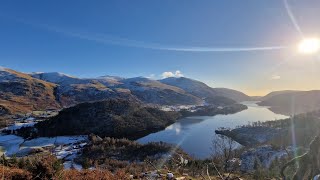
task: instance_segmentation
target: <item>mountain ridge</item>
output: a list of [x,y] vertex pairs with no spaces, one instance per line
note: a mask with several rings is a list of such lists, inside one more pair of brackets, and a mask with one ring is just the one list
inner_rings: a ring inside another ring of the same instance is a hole
[[289,115],[295,115],[297,114],[309,112],[320,109],[320,90],[300,91],[293,91],[290,90],[286,91],[279,91],[272,94],[270,93],[260,102],[257,104],[264,106],[270,106],[270,110],[274,111],[275,112],[284,114]]
[[[246,97],[249,97],[238,91],[225,88],[212,88],[202,82],[188,78],[183,77],[177,78],[170,78],[158,80],[154,80],[143,77],[124,78],[117,76],[109,76],[107,75],[94,78],[80,78],[62,73],[58,72],[45,72],[23,73],[2,67],[0,69],[1,74],[0,81],[2,85],[0,89],[1,91],[0,101],[1,113],[26,113],[34,110],[57,109],[73,106],[80,103],[98,101],[113,98],[124,98],[142,102],[147,104],[164,105],[200,105],[204,103],[206,98],[210,100],[210,104],[217,105],[233,103],[234,99],[238,102],[240,98],[234,98],[238,95],[231,96],[234,94],[240,94]],[[20,101],[12,97],[16,89],[23,89],[29,87],[29,93],[34,87],[41,93],[33,94],[40,97],[33,97],[31,92],[25,97],[20,96],[23,100]],[[39,84],[45,88],[41,90],[35,85]],[[30,107],[26,107],[26,102],[30,102]],[[18,81],[21,86],[16,86]],[[15,87],[10,89],[11,85]]]

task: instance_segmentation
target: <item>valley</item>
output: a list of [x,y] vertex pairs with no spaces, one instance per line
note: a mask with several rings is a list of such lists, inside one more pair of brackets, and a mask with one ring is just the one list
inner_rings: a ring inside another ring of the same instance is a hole
[[[136,172],[145,172],[144,176],[160,176],[156,171],[166,172],[165,167],[170,169],[183,168],[179,175],[195,173],[191,176],[200,176],[201,172],[186,170],[195,168],[194,163],[204,163],[219,156],[218,150],[226,145],[224,141],[233,142],[230,152],[234,153],[233,158],[234,163],[241,162],[237,171],[248,172],[255,172],[256,161],[254,157],[258,157],[263,168],[269,168],[276,158],[284,161],[298,150],[291,146],[292,142],[286,140],[290,137],[288,127],[278,124],[288,124],[287,113],[273,110],[280,107],[287,107],[294,97],[299,99],[296,113],[310,113],[307,118],[302,115],[296,116],[311,120],[318,117],[317,113],[310,115],[317,105],[317,91],[304,92],[300,91],[288,91],[274,92],[262,97],[250,97],[238,91],[224,88],[212,88],[201,82],[183,77],[154,80],[142,77],[132,78],[124,78],[113,76],[105,76],[91,79],[74,77],[60,73],[21,73],[5,68],[0,72],[1,96],[1,122],[2,128],[0,138],[1,153],[11,161],[13,157],[21,159],[50,155],[59,161],[65,170],[75,169],[81,172],[85,169],[93,171],[98,168],[105,168],[112,172],[122,169],[127,173],[140,177]],[[296,139],[301,152],[305,152],[307,147],[306,142],[310,142],[315,130],[297,128],[298,137],[306,137],[310,139]],[[312,99],[316,102],[311,106],[304,106],[305,100]],[[182,158],[184,162],[173,165],[172,163]],[[24,103],[33,103],[38,102],[37,106],[28,106]],[[302,133],[306,131],[312,134],[307,135]],[[265,152],[270,155],[264,157]],[[237,151],[242,152],[236,156]],[[211,173],[216,173],[213,168]],[[279,136],[283,137],[280,141]]]
[[320,180],[320,20],[320,1],[279,0],[259,1],[246,0],[236,1],[149,1],[79,1],[75,0],[61,1],[11,1],[0,1],[0,180],[281,180]]

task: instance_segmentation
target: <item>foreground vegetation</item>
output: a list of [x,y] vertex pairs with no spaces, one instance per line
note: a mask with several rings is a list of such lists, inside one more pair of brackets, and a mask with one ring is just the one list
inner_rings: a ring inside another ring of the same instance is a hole
[[11,180],[48,180],[53,179],[76,180],[84,179],[89,180],[93,180],[97,179],[104,180],[115,180],[122,179],[124,180],[129,179],[130,176],[123,171],[119,170],[113,173],[107,170],[101,170],[103,169],[95,170],[84,170],[78,171],[74,169],[64,170],[60,160],[51,155],[47,155],[45,156],[38,156],[23,158],[15,159],[17,158],[7,159],[3,156],[0,162],[0,169],[3,171],[0,175],[0,179]]
[[90,145],[85,146],[80,157],[76,159],[76,162],[80,164],[85,168],[93,167],[97,167],[107,169],[114,171],[118,169],[126,169],[126,172],[133,174],[137,172],[144,172],[152,170],[157,170],[157,168],[163,168],[156,165],[160,164],[168,166],[173,166],[167,163],[170,161],[177,161],[179,165],[182,158],[186,160],[190,160],[190,157],[184,152],[181,149],[169,144],[161,142],[153,142],[145,144],[141,144],[137,142],[126,139],[102,138],[94,135],[90,135]]
[[[0,178],[7,179],[78,179],[76,180],[84,179],[88,180],[99,179],[113,180],[114,179],[147,179],[151,177],[157,177],[164,180],[168,172],[172,172],[177,177],[186,177],[190,179],[229,179],[280,179],[284,176],[291,177],[295,176],[297,171],[301,168],[300,172],[305,172],[309,173],[305,177],[309,177],[317,171],[308,172],[302,170],[306,168],[313,169],[318,166],[311,161],[313,159],[318,160],[320,141],[316,141],[313,146],[311,153],[300,156],[294,160],[289,160],[295,157],[293,153],[283,158],[274,160],[268,168],[264,167],[260,159],[256,158],[254,164],[254,168],[252,172],[242,172],[239,161],[242,154],[248,150],[246,147],[240,148],[234,148],[236,144],[233,140],[224,136],[215,137],[212,143],[212,157],[204,160],[194,159],[189,156],[181,150],[164,143],[151,143],[143,145],[126,139],[102,138],[91,134],[89,144],[85,146],[80,156],[73,163],[82,164],[83,170],[75,170],[73,164],[69,170],[63,168],[62,161],[47,153],[38,154],[20,158],[13,157],[9,159],[3,156],[0,160],[0,171],[1,169]],[[296,167],[293,162],[299,162],[300,167]],[[301,173],[296,177],[304,177]]]

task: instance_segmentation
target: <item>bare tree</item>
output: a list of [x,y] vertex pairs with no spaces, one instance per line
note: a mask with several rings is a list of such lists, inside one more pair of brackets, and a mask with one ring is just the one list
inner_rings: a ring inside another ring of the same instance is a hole
[[236,148],[238,147],[238,143],[235,142],[235,141],[228,137],[221,135],[214,135],[212,142],[212,146],[211,149],[212,153],[211,158],[212,156],[212,161],[220,171],[229,172],[231,172],[235,170],[239,166],[237,162],[234,162],[235,158],[238,154]]

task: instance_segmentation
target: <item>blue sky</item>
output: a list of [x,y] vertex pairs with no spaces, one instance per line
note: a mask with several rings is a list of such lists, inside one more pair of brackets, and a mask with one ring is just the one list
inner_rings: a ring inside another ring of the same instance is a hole
[[[268,0],[264,1],[250,0],[232,0],[184,1],[180,0],[142,1],[65,1],[61,0],[53,1],[46,1],[34,0],[26,1],[2,0],[0,4],[0,65],[20,71],[27,72],[41,71],[48,72],[57,71],[81,77],[92,77],[106,75],[115,75],[127,77],[142,76],[160,78],[163,72],[174,72],[178,70],[185,76],[203,81],[213,87],[226,87],[240,90],[251,95],[262,95],[272,90],[291,89],[319,89],[319,71],[316,65],[318,57],[300,57],[292,48],[300,40],[300,36],[289,17],[282,0]],[[320,2],[316,0],[301,1],[297,0],[287,0],[298,24],[305,35],[318,36],[320,28]],[[201,52],[205,49],[224,48],[230,49],[260,47],[272,47],[287,46],[291,48],[260,51],[222,52]]]

